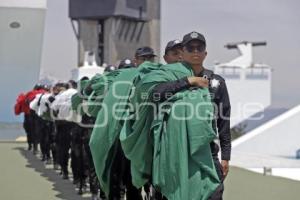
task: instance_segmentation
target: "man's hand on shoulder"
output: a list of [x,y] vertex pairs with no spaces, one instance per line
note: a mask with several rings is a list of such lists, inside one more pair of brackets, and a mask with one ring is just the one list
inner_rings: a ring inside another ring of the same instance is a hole
[[190,85],[192,86],[201,87],[206,87],[206,89],[209,85],[209,81],[206,79],[202,77],[198,77],[192,76],[194,77],[189,77],[187,78]]

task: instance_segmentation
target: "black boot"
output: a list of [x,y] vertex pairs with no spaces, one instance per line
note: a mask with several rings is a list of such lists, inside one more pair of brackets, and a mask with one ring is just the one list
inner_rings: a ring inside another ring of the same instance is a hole
[[37,144],[34,144],[33,147],[33,153],[35,156],[38,152],[38,149]]
[[67,173],[63,173],[63,177],[62,178],[66,180],[67,179],[69,179],[69,177]]
[[91,200],[100,200],[100,197],[99,199],[98,194],[92,194]]
[[64,168],[63,167],[62,172],[63,179],[69,179],[68,172],[68,170]]

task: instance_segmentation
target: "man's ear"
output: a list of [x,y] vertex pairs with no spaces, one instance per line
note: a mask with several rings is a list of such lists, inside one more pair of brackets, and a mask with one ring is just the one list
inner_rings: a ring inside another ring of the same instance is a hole
[[207,52],[206,50],[205,52],[205,57],[206,57],[208,53]]
[[167,61],[167,55],[164,55],[163,57],[165,61],[166,63]]

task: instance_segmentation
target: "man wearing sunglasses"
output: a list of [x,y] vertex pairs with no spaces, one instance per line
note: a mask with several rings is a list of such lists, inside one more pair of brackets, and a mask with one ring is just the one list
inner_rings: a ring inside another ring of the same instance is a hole
[[[206,40],[202,34],[196,32],[192,32],[184,35],[182,42],[183,49],[182,54],[183,63],[192,68],[195,76],[185,78],[174,81],[159,84],[152,90],[153,94],[160,97],[152,100],[155,102],[163,102],[171,95],[185,89],[197,87],[208,87],[211,95],[215,110],[215,117],[213,121],[213,129],[217,132],[221,149],[221,164],[218,158],[219,146],[214,142],[210,143],[213,158],[218,175],[222,183],[228,174],[229,167],[229,163],[231,152],[230,118],[230,104],[229,97],[225,81],[222,77],[203,67],[203,62],[207,56],[206,45]],[[221,200],[223,195],[224,187],[223,182],[211,197],[210,200]]]

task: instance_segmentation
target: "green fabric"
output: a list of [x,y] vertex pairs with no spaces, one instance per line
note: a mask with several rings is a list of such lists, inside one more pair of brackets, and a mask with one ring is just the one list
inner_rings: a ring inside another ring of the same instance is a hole
[[[170,200],[195,199],[207,199],[210,194],[214,191],[219,184],[218,176],[214,167],[209,144],[215,138],[215,134],[212,128],[212,119],[200,120],[194,116],[206,116],[209,111],[213,111],[208,90],[206,89],[189,90],[178,93],[160,105],[164,113],[154,118],[154,109],[153,104],[149,104],[149,99],[146,94],[150,94],[153,87],[160,83],[170,81],[177,80],[184,77],[193,75],[191,67],[178,63],[164,66],[157,70],[145,76],[137,85],[134,97],[130,99],[133,105],[137,105],[134,112],[129,113],[129,119],[125,121],[120,137],[121,145],[126,156],[131,162],[132,183],[137,187],[140,187],[150,180],[152,174],[152,182],[155,186],[159,187],[162,193]],[[206,106],[202,106],[196,112],[192,112],[199,102],[204,102]],[[179,120],[174,117],[174,113],[178,116],[185,120]],[[186,118],[190,113],[194,113],[191,118]],[[192,105],[193,110],[189,105]]]
[[[77,93],[73,95],[71,100],[72,104],[72,110],[76,110],[79,115],[87,114],[90,116],[96,117],[98,113],[101,108],[101,104],[104,97],[110,85],[116,77],[117,77],[121,70],[117,70],[112,72],[111,72],[100,75],[101,74],[97,74],[94,76],[89,80],[84,80],[79,82],[79,90],[83,92],[81,94]],[[87,87],[90,86],[92,90],[88,92]],[[83,108],[83,104],[87,108],[85,109]]]
[[[82,106],[81,106],[84,99],[87,99],[87,97],[82,94],[78,93],[74,94],[71,98],[71,104],[72,110],[73,110],[78,114],[83,115],[84,112],[83,111]],[[78,90],[81,91],[86,87],[89,81],[90,80],[82,80],[78,82],[79,87]]]
[[113,160],[116,152],[119,135],[122,127],[125,114],[128,107],[128,100],[132,92],[134,92],[133,87],[135,83],[139,80],[147,73],[155,69],[159,68],[160,64],[154,63],[146,62],[138,67],[140,68],[128,69],[123,69],[121,73],[116,77],[103,101],[102,107],[97,116],[96,122],[91,136],[90,143],[90,147],[96,171],[102,190],[109,196],[110,190],[110,172]]
[[179,79],[193,74],[192,70],[186,67],[184,67],[179,63],[170,65],[166,65],[144,77],[144,79],[137,84],[135,94],[130,100],[135,107],[128,117],[131,120],[126,120],[120,136],[121,144],[124,152],[126,156],[131,162],[132,180],[134,185],[139,188],[141,187],[151,179],[153,155],[153,138],[151,135],[151,127],[154,119],[153,108],[153,104],[149,103],[148,95],[150,94],[153,87],[160,83]]
[[50,110],[49,108],[47,111],[43,113],[40,117],[44,120],[49,121],[53,121]]
[[102,102],[110,86],[114,80],[123,70],[116,70],[109,73],[107,73],[103,75],[97,75],[92,78],[88,84],[90,84],[92,89],[92,93],[88,94],[85,89],[83,92],[86,96],[88,96],[87,110],[87,114],[91,116],[96,117],[101,108]]
[[[210,146],[210,142],[215,138],[215,134],[212,128],[212,122],[211,117],[213,112],[213,108],[210,102],[208,91],[199,89],[192,92],[186,91],[182,93],[178,93],[168,101],[172,105],[168,104],[162,106],[164,113],[154,121],[152,129],[154,136],[154,140],[153,175],[152,181],[153,185],[159,187],[161,191],[169,200],[192,199],[206,200],[218,186],[219,182],[215,167],[212,158]],[[207,103],[197,108],[200,102],[207,102]]]
[[83,100],[82,95],[81,95],[78,93],[74,94],[71,98],[71,100],[72,110],[77,111],[78,111],[78,109]]

